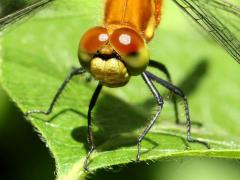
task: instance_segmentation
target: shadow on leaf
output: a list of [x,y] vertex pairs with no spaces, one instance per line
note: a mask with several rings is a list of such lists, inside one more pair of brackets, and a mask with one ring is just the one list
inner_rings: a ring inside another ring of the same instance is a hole
[[[95,145],[96,145],[98,150],[103,151],[116,149],[122,147],[132,146],[136,145],[137,139],[143,131],[153,114],[153,109],[156,105],[153,96],[141,104],[136,105],[132,105],[123,101],[123,100],[106,93],[100,97],[94,110],[93,115],[93,125]],[[184,89],[187,95],[193,92],[197,87],[202,78],[206,75],[207,70],[208,66],[207,61],[203,59],[203,60],[194,67],[192,72],[180,83],[180,87]],[[71,133],[72,138],[76,141],[84,144],[86,151],[89,147],[87,140],[87,126],[81,126],[73,129]],[[71,108],[65,109],[52,116],[47,122],[49,123],[55,120],[58,116],[69,111],[87,119],[87,116],[83,113]],[[185,145],[185,149],[189,147],[185,139],[179,136],[169,133],[160,133],[162,138],[162,136],[176,137],[180,138],[184,145]],[[152,146],[151,150],[159,146],[159,144],[153,140],[147,137],[143,139],[153,145]],[[138,106],[145,110],[143,111],[139,110]],[[142,153],[146,153],[146,151]]]

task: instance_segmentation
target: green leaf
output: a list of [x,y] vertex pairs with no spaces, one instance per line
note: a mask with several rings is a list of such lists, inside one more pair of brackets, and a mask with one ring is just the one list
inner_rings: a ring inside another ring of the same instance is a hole
[[[165,99],[164,109],[155,125],[142,143],[142,153],[141,160],[155,160],[163,158],[172,158],[186,156],[198,156],[236,158],[240,157],[239,119],[240,115],[240,98],[239,94],[240,90],[238,74],[240,73],[240,68],[222,49],[206,38],[206,33],[196,29],[191,22],[171,1],[166,1],[161,24],[156,33],[155,37],[149,45],[151,57],[166,64],[172,75],[174,82],[183,89],[189,98],[191,116],[192,120],[204,123],[202,128],[192,127],[193,137],[208,142],[212,148],[208,151],[204,146],[197,144],[191,144],[190,150],[186,150],[185,138],[186,134],[186,127],[174,125],[174,115],[173,106],[168,97],[170,93],[162,87],[157,86]],[[2,45],[1,70],[1,80],[3,86],[13,100],[23,112],[34,109],[46,110],[57,90],[73,65],[79,67],[77,56],[77,50],[80,37],[89,27],[102,24],[103,5],[101,0],[92,1],[76,0],[57,0],[42,9],[33,16],[17,25],[10,26],[2,35],[1,40]],[[131,81],[125,87],[113,89],[104,87],[93,113],[94,131],[94,137],[97,145],[97,149],[92,156],[89,167],[91,171],[101,168],[106,168],[113,165],[127,164],[135,160],[137,152],[136,140],[153,115],[156,107],[155,101],[141,77],[132,77]],[[88,105],[97,83],[93,81],[89,83],[85,81],[86,76],[74,78],[61,97],[50,116],[37,115],[31,116],[29,120],[37,130],[49,148],[56,161],[58,179],[83,179],[87,174],[83,169],[83,163],[88,150],[87,137],[87,113]],[[183,105],[179,99],[179,106],[181,110],[181,122],[185,121]],[[158,75],[164,78],[161,73],[153,71]]]

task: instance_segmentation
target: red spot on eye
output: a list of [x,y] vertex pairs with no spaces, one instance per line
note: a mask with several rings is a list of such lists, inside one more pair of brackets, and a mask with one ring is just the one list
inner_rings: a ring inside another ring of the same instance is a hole
[[110,42],[111,44],[118,53],[121,54],[128,55],[126,54],[136,53],[144,46],[144,42],[142,37],[135,31],[131,29],[127,28],[122,28],[115,30],[110,37]]
[[82,37],[82,38],[80,42],[80,49],[88,53],[94,53],[99,50],[102,46],[106,44],[109,38],[106,28],[100,27],[96,27],[89,29]]

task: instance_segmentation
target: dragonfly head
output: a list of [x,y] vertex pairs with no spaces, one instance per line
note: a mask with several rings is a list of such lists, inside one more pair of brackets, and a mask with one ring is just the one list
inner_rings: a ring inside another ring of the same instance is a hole
[[146,68],[149,62],[149,53],[144,41],[142,37],[138,33],[131,29],[127,28],[122,28],[114,30],[110,35],[105,27],[94,27],[86,32],[83,36],[80,42],[78,53],[79,60],[82,66],[88,70],[92,74],[94,78],[102,82],[102,84],[111,87],[117,87],[125,85],[129,80],[131,76],[135,76],[141,74]]

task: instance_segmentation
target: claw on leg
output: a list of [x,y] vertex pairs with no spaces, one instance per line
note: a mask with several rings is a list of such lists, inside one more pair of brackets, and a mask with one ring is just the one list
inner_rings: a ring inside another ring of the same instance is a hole
[[96,147],[92,146],[89,151],[85,159],[83,168],[84,168],[85,171],[89,172],[88,166],[89,162],[89,159],[91,155],[95,149],[95,148]]

